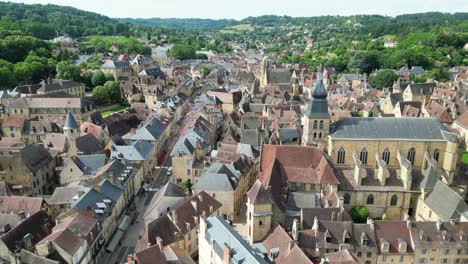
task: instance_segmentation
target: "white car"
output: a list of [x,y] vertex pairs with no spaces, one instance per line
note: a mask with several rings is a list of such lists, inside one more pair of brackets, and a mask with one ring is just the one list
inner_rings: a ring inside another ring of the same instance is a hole
[[172,172],[173,168],[171,167],[169,167],[166,174],[167,176],[171,176],[172,174]]

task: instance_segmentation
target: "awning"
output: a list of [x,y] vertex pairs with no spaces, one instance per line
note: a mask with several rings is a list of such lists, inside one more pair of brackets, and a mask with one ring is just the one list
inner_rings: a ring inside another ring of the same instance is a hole
[[111,252],[115,250],[118,244],[122,238],[124,234],[125,233],[121,230],[117,230],[116,234],[115,234],[110,242],[107,247],[106,250]]
[[132,219],[131,218],[130,216],[126,215],[125,216],[123,220],[119,226],[119,230],[124,231],[126,231],[128,228],[130,224]]

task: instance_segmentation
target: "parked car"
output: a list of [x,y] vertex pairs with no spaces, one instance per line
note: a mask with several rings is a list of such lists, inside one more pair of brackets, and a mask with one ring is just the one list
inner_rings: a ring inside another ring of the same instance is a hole
[[166,174],[167,176],[171,176],[172,174],[173,167],[169,167]]

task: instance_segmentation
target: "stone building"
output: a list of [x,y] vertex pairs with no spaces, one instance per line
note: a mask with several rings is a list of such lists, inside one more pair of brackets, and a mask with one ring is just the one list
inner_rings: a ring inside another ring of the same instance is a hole
[[328,111],[327,94],[323,81],[322,76],[323,67],[319,67],[318,74],[318,78],[316,82],[312,93],[312,97],[310,101],[307,109],[304,114],[302,123],[304,127],[303,132],[302,145],[308,146],[315,145],[322,149],[325,147],[326,141],[328,134],[330,123],[330,115]]

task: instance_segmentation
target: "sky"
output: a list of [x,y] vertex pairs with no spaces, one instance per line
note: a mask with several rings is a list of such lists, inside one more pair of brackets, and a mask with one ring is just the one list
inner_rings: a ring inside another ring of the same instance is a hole
[[11,2],[53,4],[76,7],[76,8],[101,14],[111,17],[149,18],[153,17],[172,18],[211,18],[218,19],[222,18],[237,19],[242,19],[249,16],[272,15],[286,15],[295,17],[331,15],[377,14],[381,15],[394,16],[402,14],[436,11],[453,13],[458,12],[468,12],[468,0],[462,0],[138,0],[134,1],[124,0],[10,0]]

